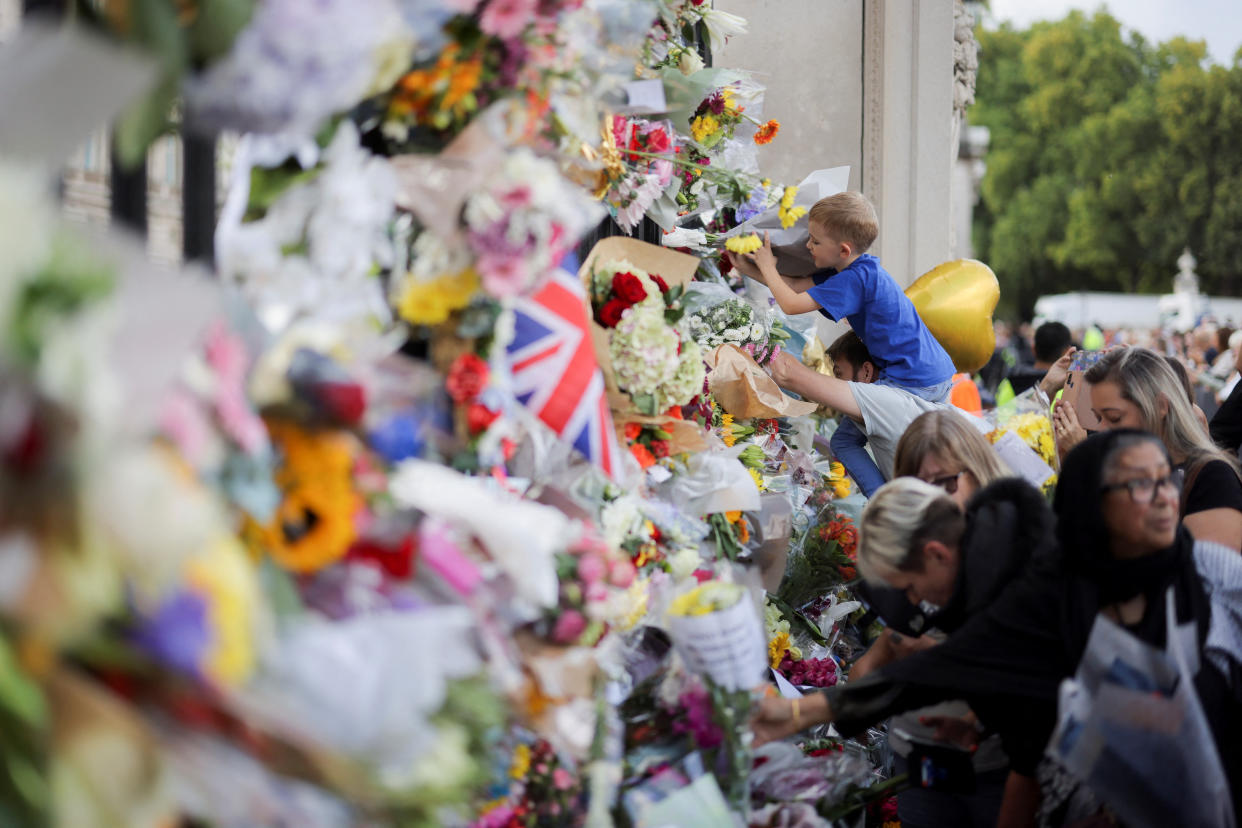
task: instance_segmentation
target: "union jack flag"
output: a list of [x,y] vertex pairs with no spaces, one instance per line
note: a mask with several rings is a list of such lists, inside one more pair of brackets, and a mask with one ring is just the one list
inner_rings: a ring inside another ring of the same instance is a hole
[[544,286],[532,295],[517,300],[515,307],[515,334],[507,349],[514,393],[519,401],[561,437],[602,468],[609,476],[613,476],[619,462],[613,422],[602,375],[596,360],[582,286],[574,274],[558,268]]

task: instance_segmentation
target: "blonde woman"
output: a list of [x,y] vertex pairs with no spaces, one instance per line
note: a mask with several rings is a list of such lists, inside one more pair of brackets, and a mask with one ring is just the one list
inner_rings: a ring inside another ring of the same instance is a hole
[[[993,827],[1001,804],[1010,764],[997,734],[985,735],[965,701],[950,701],[896,715],[889,722],[889,742],[895,754],[895,772],[908,772],[909,736],[951,742],[975,751],[971,759],[976,778],[975,792],[964,794],[914,788],[898,793],[898,813],[903,825],[919,828],[942,825]],[[984,487],[1013,475],[970,421],[953,411],[930,411],[915,419],[900,438],[895,452],[894,476],[917,478],[942,490],[963,514],[971,498]],[[865,655],[856,662],[850,672],[850,679],[860,679],[882,666],[939,643],[943,635],[909,636],[891,629],[880,635]]]
[[[1237,460],[1216,446],[1189,403],[1180,382],[1163,357],[1146,348],[1119,348],[1108,352],[1083,375],[1089,386],[1093,411],[1100,420],[1102,430],[1129,428],[1150,432],[1161,439],[1183,481],[1179,507],[1182,522],[1196,539],[1214,542],[1242,551],[1242,471]],[[1054,412],[1054,425],[1060,445],[1075,445],[1085,437],[1072,406],[1058,403]]]
[[899,439],[894,458],[894,476],[913,476],[942,489],[963,509],[976,491],[996,481],[1013,475],[980,432],[969,421],[952,411],[930,411],[915,419]]

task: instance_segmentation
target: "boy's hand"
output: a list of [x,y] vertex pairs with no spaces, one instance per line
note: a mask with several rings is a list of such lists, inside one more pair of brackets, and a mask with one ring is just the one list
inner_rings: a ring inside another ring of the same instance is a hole
[[751,254],[751,260],[761,273],[776,272],[776,262],[774,254],[771,247],[769,233],[765,231],[764,236],[764,242],[762,247]]
[[731,254],[730,259],[738,271],[744,275],[758,281],[763,282],[763,278],[757,266],[753,261],[751,255]]

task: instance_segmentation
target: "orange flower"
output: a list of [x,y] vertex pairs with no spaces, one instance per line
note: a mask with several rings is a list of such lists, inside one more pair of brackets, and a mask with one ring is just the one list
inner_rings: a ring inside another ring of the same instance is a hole
[[638,438],[641,433],[642,429],[640,424],[633,422],[625,423],[624,430],[624,436],[627,441],[632,441]]
[[645,469],[655,464],[656,459],[649,449],[644,445],[640,443],[635,443],[630,446],[630,452],[638,461],[641,468]]
[[768,121],[758,129],[753,139],[756,144],[765,145],[772,141],[779,131],[780,127],[780,123],[773,119]]

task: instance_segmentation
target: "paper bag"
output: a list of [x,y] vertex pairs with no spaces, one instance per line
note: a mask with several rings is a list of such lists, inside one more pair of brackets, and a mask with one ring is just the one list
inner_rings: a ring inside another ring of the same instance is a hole
[[749,355],[735,345],[723,345],[717,347],[708,357],[707,361],[711,369],[708,378],[711,391],[724,410],[737,418],[770,418],[799,416],[812,413],[818,408],[815,403],[796,400],[784,394],[774,380]]

